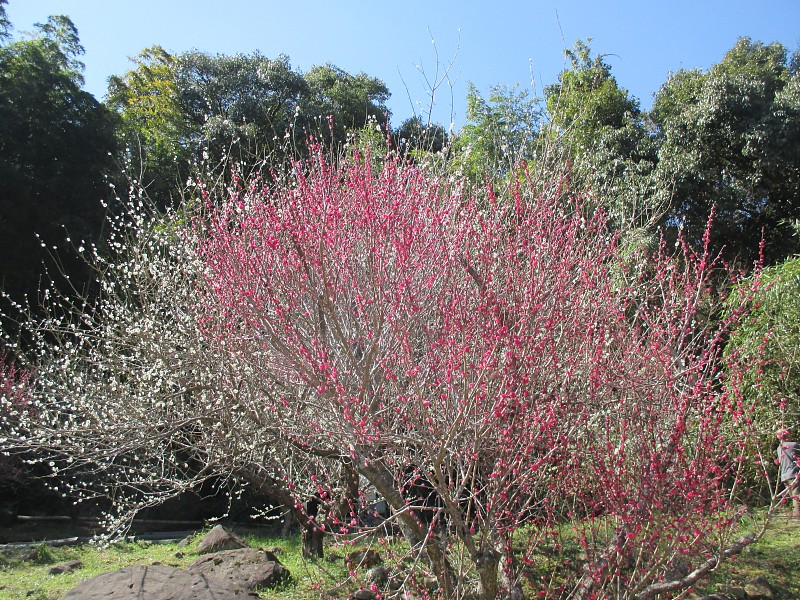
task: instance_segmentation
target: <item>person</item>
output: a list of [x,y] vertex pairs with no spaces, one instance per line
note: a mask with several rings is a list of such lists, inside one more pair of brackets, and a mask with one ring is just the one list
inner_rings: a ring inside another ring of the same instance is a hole
[[800,489],[798,489],[798,478],[800,475],[800,467],[798,467],[797,459],[800,458],[800,446],[795,442],[791,441],[790,432],[784,428],[780,428],[776,433],[779,443],[777,448],[778,462],[780,466],[780,478],[786,489],[786,496],[791,496],[793,504],[793,518],[800,518]]

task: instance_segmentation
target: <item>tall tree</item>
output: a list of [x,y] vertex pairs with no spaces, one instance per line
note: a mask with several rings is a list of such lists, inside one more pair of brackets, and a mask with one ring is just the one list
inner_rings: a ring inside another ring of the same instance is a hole
[[345,143],[348,133],[361,130],[368,122],[385,129],[389,114],[385,104],[390,94],[382,81],[364,74],[352,75],[332,65],[315,67],[305,75],[294,69],[285,55],[270,59],[257,52],[247,55],[212,55],[195,51],[174,55],[157,46],[145,50],[134,59],[134,68],[121,76],[110,78],[108,102],[120,115],[123,123],[124,158],[154,197],[169,199],[187,178],[191,162],[207,161],[211,166],[223,164],[229,159],[251,167],[266,159],[280,161],[289,156],[305,155],[308,138],[313,135],[332,147]]
[[[323,120],[312,126],[310,133],[322,135],[335,145],[341,145],[347,141],[347,134],[357,131],[369,123],[385,131],[391,113],[385,104],[391,94],[382,80],[363,73],[353,75],[332,64],[328,63],[321,66],[316,66],[303,76],[308,86],[308,94],[303,103],[303,112],[306,120],[317,118]],[[328,117],[332,117],[332,121],[328,122]]]
[[121,76],[110,77],[106,100],[107,104],[121,116],[118,131],[121,151],[120,158],[123,165],[130,175],[138,180],[150,196],[156,198],[168,198],[179,190],[188,173],[187,167],[192,151],[187,143],[189,124],[180,105],[176,68],[177,59],[158,45],[144,50],[131,60],[137,66]]
[[672,204],[664,224],[671,230],[683,229],[685,236],[700,245],[705,224],[712,207],[716,206],[716,222],[711,245],[718,249],[725,247],[727,256],[748,265],[758,256],[760,238],[764,235],[767,262],[775,262],[800,250],[800,246],[790,227],[791,222],[800,217],[800,194],[798,186],[800,170],[800,99],[798,75],[790,73],[785,47],[777,43],[767,45],[742,37],[719,63],[706,72],[682,70],[670,77],[656,95],[651,117],[659,145],[659,171],[665,180],[671,180]]
[[548,132],[539,148],[540,159],[550,166],[566,158],[571,163],[571,182],[577,188],[590,190],[596,204],[603,206],[609,213],[616,228],[625,231],[651,225],[660,214],[664,198],[651,176],[657,159],[655,146],[647,131],[638,100],[618,84],[604,56],[594,56],[588,43],[579,41],[566,53],[570,66],[560,73],[558,82],[544,89],[548,120]]
[[8,18],[6,13],[5,6],[8,2],[8,0],[0,0],[0,42],[4,41],[10,37],[11,33],[10,33],[12,26]]
[[34,288],[45,253],[34,235],[39,234],[48,247],[64,242],[64,227],[73,239],[92,238],[98,234],[104,214],[100,201],[105,196],[103,175],[110,166],[109,152],[114,151],[113,120],[111,113],[90,94],[83,90],[82,64],[79,59],[83,52],[75,25],[65,16],[52,16],[43,24],[37,24],[35,33],[31,38],[10,42],[0,48],[0,215],[0,271],[6,291],[18,297]]
[[469,84],[467,98],[467,122],[454,140],[454,166],[474,182],[483,183],[487,176],[492,178],[505,176],[523,160],[531,159],[542,116],[541,108],[538,101],[525,90],[503,86],[492,87],[488,98],[484,98],[474,86]]

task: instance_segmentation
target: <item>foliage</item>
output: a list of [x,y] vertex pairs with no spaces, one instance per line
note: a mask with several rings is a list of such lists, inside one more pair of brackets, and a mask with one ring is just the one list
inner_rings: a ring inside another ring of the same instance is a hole
[[[82,65],[78,59],[83,52],[75,27],[68,18],[56,15],[43,24],[39,24],[33,37],[0,45],[0,190],[0,270],[5,290],[20,301],[24,293],[32,291],[42,271],[41,264],[46,253],[34,236],[38,234],[47,246],[63,245],[64,229],[76,239],[97,237],[103,217],[100,202],[104,194],[103,174],[109,165],[109,152],[114,150],[113,120],[107,110],[82,88]],[[82,286],[82,274],[71,264],[75,287]]]
[[[383,81],[363,73],[352,75],[329,63],[322,66],[316,66],[302,76],[310,89],[300,109],[310,133],[321,136],[328,148],[342,148],[347,140],[347,133],[357,131],[372,123],[382,130],[386,130],[391,112],[385,105],[391,94]],[[332,121],[328,129],[328,119]]]
[[179,90],[175,76],[176,58],[158,45],[144,50],[131,61],[137,66],[122,76],[114,76],[109,79],[108,92],[106,98],[107,105],[120,115],[120,123],[116,133],[125,152],[122,156],[126,169],[135,180],[140,180],[152,197],[168,196],[183,183],[188,175],[186,166],[192,155],[192,150],[186,142],[190,129],[179,102]]
[[[762,433],[763,451],[771,455],[775,440],[774,432],[780,427],[785,427],[793,431],[800,431],[800,372],[800,264],[800,258],[795,257],[780,264],[763,269],[759,275],[761,286],[753,298],[752,312],[732,334],[726,346],[726,355],[743,360],[748,366],[744,378],[744,389],[748,397],[756,398],[761,409],[756,413],[757,426]],[[731,295],[730,304],[734,305],[744,292],[737,288]]]
[[443,126],[439,124],[427,124],[419,117],[412,117],[403,121],[394,133],[395,140],[395,147],[407,156],[422,159],[428,153],[436,154],[442,152],[448,144],[448,136]]
[[531,157],[541,118],[541,111],[537,101],[531,97],[527,90],[509,89],[501,85],[492,88],[488,99],[484,99],[475,87],[470,84],[467,97],[467,123],[454,139],[454,169],[475,183],[482,184],[488,176],[490,180],[503,177],[514,170],[522,161]]
[[799,105],[797,74],[790,76],[785,49],[778,43],[767,45],[742,37],[722,60],[708,71],[679,71],[666,82],[656,96],[651,116],[660,146],[658,170],[666,181],[672,180],[673,203],[664,223],[674,231],[680,227],[694,244],[699,244],[707,215],[716,206],[717,226],[712,238],[712,247],[719,249],[726,245],[725,255],[730,259],[737,258],[746,268],[756,259],[759,240],[765,235],[765,256],[768,263],[774,263],[797,251],[797,242],[786,223],[798,218],[797,176],[800,162],[797,146]]
[[226,166],[233,160],[244,170],[260,168],[265,160],[275,166],[287,158],[304,153],[309,135],[322,140],[328,148],[341,148],[348,140],[347,136],[374,122],[385,128],[390,114],[385,104],[390,94],[384,83],[363,73],[352,75],[331,64],[314,67],[305,75],[293,69],[286,55],[271,60],[257,52],[247,55],[211,55],[196,51],[173,55],[155,45],[133,59],[135,67],[122,76],[112,77],[109,82],[108,103],[122,118],[121,136],[125,144],[123,160],[135,180],[141,180],[149,195],[164,206],[192,173],[192,165]]
[[5,6],[8,2],[8,0],[0,0],[0,42],[2,42],[11,36],[10,32],[12,26],[7,16]]
[[[653,226],[661,216],[667,195],[663,185],[654,177],[657,147],[647,132],[644,115],[640,110],[638,101],[618,85],[604,56],[593,56],[587,43],[579,41],[566,53],[571,65],[560,73],[558,82],[544,89],[548,120],[547,139],[551,147],[544,146],[539,149],[540,160],[549,165],[548,154],[555,154],[555,161],[567,158],[572,164],[571,183],[578,188],[591,190],[594,203],[607,211],[615,228],[624,235],[639,236]],[[561,150],[554,153],[552,145]]]
[[551,123],[567,137],[571,156],[591,151],[602,131],[607,128],[621,129],[627,121],[639,115],[638,101],[632,98],[625,89],[620,88],[611,73],[611,69],[602,56],[592,57],[590,48],[586,43],[578,41],[567,53],[571,67],[561,72],[558,83],[547,87],[544,94]]

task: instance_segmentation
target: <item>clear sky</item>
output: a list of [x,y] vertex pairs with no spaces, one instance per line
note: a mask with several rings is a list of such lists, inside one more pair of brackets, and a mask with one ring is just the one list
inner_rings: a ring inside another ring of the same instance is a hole
[[592,38],[592,50],[605,56],[619,82],[648,108],[656,91],[671,71],[693,67],[707,68],[719,60],[741,35],[765,42],[780,41],[792,52],[800,42],[800,0],[571,0],[460,0],[405,0],[394,2],[347,0],[10,0],[6,10],[17,35],[53,14],[67,14],[76,25],[86,52],[86,89],[99,98],[105,94],[107,77],[129,70],[128,57],[155,43],[174,53],[195,49],[215,54],[249,53],[256,50],[272,58],[283,52],[301,72],[328,61],[352,73],[363,72],[382,79],[393,93],[389,104],[395,125],[415,113],[427,113],[430,89],[423,80],[435,78],[438,57],[440,75],[454,57],[449,83],[443,82],[436,90],[433,120],[448,126],[453,112],[456,129],[464,123],[466,87],[470,81],[484,94],[495,84],[530,86],[540,94],[543,86],[555,81],[564,64],[563,50],[579,39]]

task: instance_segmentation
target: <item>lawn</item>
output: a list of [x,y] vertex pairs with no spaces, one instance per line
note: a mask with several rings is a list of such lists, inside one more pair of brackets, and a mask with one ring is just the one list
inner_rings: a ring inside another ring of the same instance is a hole
[[[53,548],[44,545],[23,550],[6,550],[0,553],[0,599],[56,600],[83,579],[127,566],[156,563],[184,568],[197,558],[196,547],[201,535],[197,533],[186,547],[179,547],[176,541],[160,543],[144,541],[132,541],[105,547],[90,544]],[[731,588],[742,588],[755,577],[764,576],[778,591],[777,598],[787,600],[800,599],[800,522],[782,515],[774,519],[763,539],[742,552],[735,560],[725,563],[700,584],[688,597],[700,598],[707,594],[731,592]],[[328,545],[325,559],[313,560],[302,558],[299,536],[281,538],[250,530],[241,530],[242,534],[252,547],[268,549],[275,552],[292,574],[292,580],[278,589],[259,591],[263,598],[288,600],[325,597],[346,597],[358,587],[357,581],[349,577],[343,556],[354,547]],[[71,573],[51,576],[48,571],[54,564],[79,559],[84,566]],[[749,530],[753,522],[746,518],[742,524],[743,530]]]

